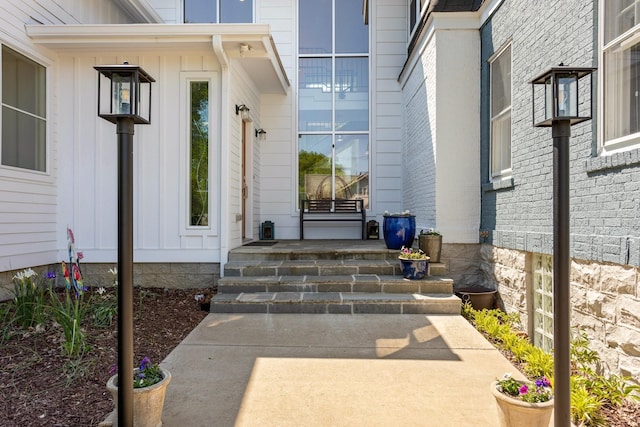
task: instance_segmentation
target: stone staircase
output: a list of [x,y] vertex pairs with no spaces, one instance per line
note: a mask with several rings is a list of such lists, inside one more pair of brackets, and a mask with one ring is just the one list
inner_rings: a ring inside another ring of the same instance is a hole
[[244,246],[231,250],[228,263],[224,267],[224,277],[218,281],[218,292],[211,302],[211,313],[320,313],[343,314],[377,313],[382,314],[460,314],[461,300],[453,294],[453,281],[445,276],[445,264],[430,264],[430,275],[422,280],[407,280],[402,277],[397,259],[398,251],[388,250],[382,241],[345,241],[325,240],[321,241],[281,241],[270,247]]

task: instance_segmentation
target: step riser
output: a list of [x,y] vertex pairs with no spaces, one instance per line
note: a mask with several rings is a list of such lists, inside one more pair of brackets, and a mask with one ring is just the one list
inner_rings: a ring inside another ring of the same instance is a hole
[[391,314],[445,314],[456,315],[460,314],[460,302],[448,305],[438,304],[434,305],[424,304],[372,304],[368,303],[362,304],[307,304],[301,303],[279,304],[242,305],[228,304],[212,304],[210,313],[227,313],[246,314],[250,313],[277,314]]
[[328,283],[292,284],[275,283],[241,284],[227,284],[219,283],[218,288],[218,294],[231,294],[265,292],[336,292],[355,293],[359,292],[374,293],[439,293],[450,294],[454,291],[452,283],[445,282],[407,281],[407,283],[398,284],[396,283]]
[[297,301],[287,301],[279,302],[259,300],[248,302],[211,302],[211,313],[271,313],[275,314],[294,313],[317,314],[460,314],[460,300],[456,298],[444,298],[440,301],[436,300],[432,301],[408,302],[380,301],[327,301],[305,302],[301,299]]
[[400,251],[394,250],[389,250],[354,252],[353,250],[347,251],[280,251],[274,250],[268,251],[257,251],[254,249],[248,249],[238,248],[229,253],[229,261],[241,261],[249,259],[257,261],[294,261],[317,260],[337,260],[341,261],[356,260],[374,260],[396,260]]
[[[244,265],[231,263],[225,264],[224,273],[225,277],[253,277],[276,276],[334,276],[360,274],[393,275],[400,276],[401,272],[400,265],[396,261],[378,265],[313,265],[293,266],[289,264],[267,265]],[[443,263],[431,263],[429,266],[429,275],[436,276],[444,275],[446,269]]]

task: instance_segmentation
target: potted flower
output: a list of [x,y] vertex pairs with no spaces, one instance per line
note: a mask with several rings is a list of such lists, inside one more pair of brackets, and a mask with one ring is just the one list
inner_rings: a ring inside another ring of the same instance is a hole
[[491,391],[496,400],[501,427],[548,427],[553,409],[553,394],[550,382],[546,377],[539,378],[534,382],[520,381],[513,378],[507,373],[503,378],[492,383]]
[[401,266],[403,278],[413,280],[418,280],[423,278],[427,275],[429,258],[421,249],[416,249],[405,247],[403,246],[398,257]]
[[412,215],[409,210],[407,210],[400,213],[390,213],[385,210],[383,225],[383,234],[387,248],[396,250],[405,247],[410,247],[412,246],[416,231],[415,215]]
[[[141,361],[138,367],[134,369],[133,376],[133,425],[136,427],[156,427],[162,425],[161,419],[165,396],[166,388],[171,380],[171,376],[170,372],[160,367],[157,363],[153,364],[148,357],[144,357]],[[113,398],[116,408],[110,417],[113,420],[117,420],[118,397],[118,375],[114,374],[107,382],[107,388],[110,392]],[[117,372],[117,366],[111,369],[111,373]]]
[[430,258],[431,262],[439,263],[440,262],[442,246],[442,235],[432,227],[427,230],[421,230],[419,236],[419,246]]

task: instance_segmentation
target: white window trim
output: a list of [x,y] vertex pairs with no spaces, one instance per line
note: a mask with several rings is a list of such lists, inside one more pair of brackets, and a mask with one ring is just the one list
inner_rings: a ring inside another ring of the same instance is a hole
[[[499,174],[493,175],[493,141],[492,132],[494,119],[504,116],[507,113],[511,113],[513,104],[513,57],[512,40],[510,40],[490,56],[487,61],[489,65],[489,168],[488,173],[490,182],[498,182],[512,178],[513,150],[513,119],[511,116],[511,122],[509,140],[511,158],[509,162],[509,168],[501,170]],[[504,109],[498,113],[494,115],[492,109],[492,98],[493,92],[492,83],[492,74],[493,62],[504,53],[507,49],[511,49],[511,54],[510,73],[511,77],[510,81],[511,101],[509,107]]]
[[[3,45],[15,51],[45,68],[45,108],[46,112],[45,123],[45,154],[46,158],[45,165],[45,171],[34,170],[12,166],[2,164],[0,158],[0,177],[14,179],[21,181],[31,181],[45,183],[53,183],[52,168],[52,147],[50,125],[51,109],[51,90],[52,86],[51,67],[51,62],[45,60],[41,57],[36,57],[23,50],[11,45],[0,42],[0,52]],[[2,131],[2,85],[0,80],[0,155],[1,157]],[[2,78],[2,56],[0,53],[0,79]]]
[[598,156],[605,156],[635,149],[640,149],[640,132],[638,132],[608,141],[605,140],[605,85],[605,50],[608,50],[619,43],[623,40],[627,42],[635,42],[640,39],[640,24],[615,38],[605,45],[605,1],[599,2],[598,17],[600,17],[598,27],[598,62],[601,66],[598,75],[597,104],[597,122]]
[[[218,107],[216,101],[218,97],[218,79],[217,72],[180,72],[180,79],[180,194],[180,234],[190,236],[199,235],[203,236],[218,235],[219,210],[214,208],[220,205],[220,189],[218,165],[219,161],[218,156],[219,138]],[[208,204],[209,219],[207,226],[189,226],[190,192],[190,87],[190,82],[209,82],[209,190]]]

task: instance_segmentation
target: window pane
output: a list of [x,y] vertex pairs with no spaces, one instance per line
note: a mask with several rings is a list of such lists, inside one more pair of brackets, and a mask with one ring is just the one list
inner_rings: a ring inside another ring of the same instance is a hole
[[368,58],[337,58],[335,77],[336,81],[335,88],[336,96],[335,103],[336,117],[335,130],[348,131],[365,131],[369,129],[369,89]]
[[364,20],[362,14],[362,0],[341,0],[336,2],[337,10],[335,21],[336,53],[367,53],[369,50],[368,35],[368,26],[364,25]]
[[491,87],[492,117],[498,114],[506,108],[511,105],[511,48],[509,47],[503,52],[491,64]]
[[491,137],[491,155],[492,153],[491,163],[492,177],[500,176],[508,172],[511,168],[511,116],[509,111],[492,120]]
[[299,135],[299,157],[298,161],[299,167],[299,200],[314,199],[331,199],[333,194],[332,187],[332,144],[330,135]]
[[220,0],[220,7],[221,23],[249,23],[253,22],[253,0]]
[[332,9],[331,0],[299,0],[299,52],[302,54],[320,54],[332,52]]
[[44,118],[46,117],[45,78],[45,68],[40,65],[7,47],[3,46],[2,51],[2,102],[15,108],[38,116]]
[[217,23],[217,17],[216,0],[184,0],[184,23]]
[[299,63],[299,124],[298,126],[300,131],[330,131],[332,122],[331,63],[331,58],[300,58]]
[[7,107],[3,107],[2,112],[2,164],[5,165],[40,171],[46,171],[46,121],[21,112],[16,111]]
[[605,142],[640,132],[640,42],[633,45],[623,46],[619,44],[606,51],[604,57],[605,125],[604,129]]
[[416,7],[416,0],[410,0],[409,3],[409,32],[410,34],[413,30],[416,23],[417,18]]
[[368,154],[369,152],[368,135],[344,135],[340,134],[336,136],[335,153],[335,165],[336,185],[335,198],[352,199],[363,199],[365,209],[369,209],[369,185]]
[[638,14],[640,13],[640,0],[609,0],[605,2],[605,44],[608,43],[632,28],[640,21]]
[[46,171],[46,68],[3,45],[2,52],[2,139],[1,161],[3,165],[11,166],[40,171]]
[[191,114],[190,152],[190,226],[207,226],[209,202],[208,197],[208,187],[209,131],[208,127],[209,117],[209,87],[208,82],[190,82]]

